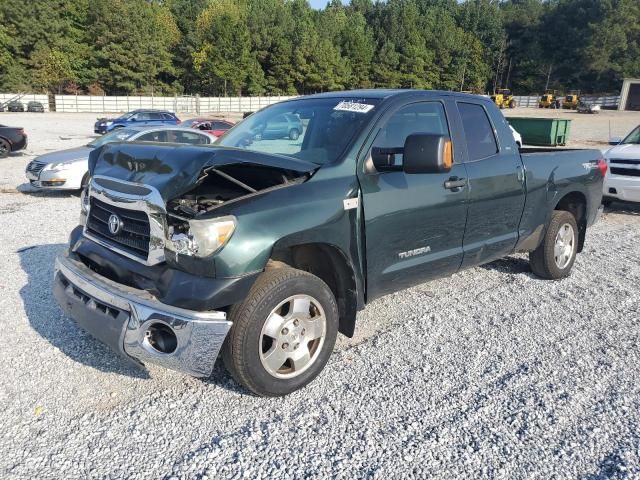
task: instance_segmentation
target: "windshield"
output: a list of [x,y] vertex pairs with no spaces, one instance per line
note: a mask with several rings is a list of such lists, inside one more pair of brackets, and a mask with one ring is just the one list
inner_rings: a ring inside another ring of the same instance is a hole
[[640,144],[640,126],[638,126],[628,135],[624,139],[621,143],[624,144]]
[[218,145],[248,149],[254,151],[285,155],[319,164],[328,164],[336,161],[349,143],[373,114],[379,99],[361,98],[311,98],[279,103],[255,113],[230,130],[215,143]]
[[87,145],[92,148],[98,148],[107,143],[112,142],[124,141],[130,137],[134,134],[138,132],[138,130],[132,129],[120,128],[107,133],[96,139]]

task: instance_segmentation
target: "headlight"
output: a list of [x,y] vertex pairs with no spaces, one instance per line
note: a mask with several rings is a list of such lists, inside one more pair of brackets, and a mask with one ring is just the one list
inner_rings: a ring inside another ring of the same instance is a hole
[[229,241],[236,227],[236,219],[232,216],[228,216],[207,220],[190,220],[188,223],[188,232],[176,232],[175,230],[170,233],[170,249],[180,254],[192,256],[203,257],[209,256],[219,250]]
[[87,218],[89,211],[90,206],[89,201],[88,188],[86,188],[81,191],[80,199],[81,205],[81,210],[79,220],[79,224],[83,226],[86,225]]
[[88,213],[89,209],[89,196],[87,190],[87,188],[83,189],[82,189],[80,196],[81,204],[81,213],[86,215]]

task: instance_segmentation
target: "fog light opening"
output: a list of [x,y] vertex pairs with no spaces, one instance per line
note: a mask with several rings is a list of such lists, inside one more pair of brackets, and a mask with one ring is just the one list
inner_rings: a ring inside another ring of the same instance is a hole
[[161,323],[154,323],[145,331],[145,340],[151,348],[160,353],[169,354],[174,352],[177,347],[177,338],[173,330],[168,326]]

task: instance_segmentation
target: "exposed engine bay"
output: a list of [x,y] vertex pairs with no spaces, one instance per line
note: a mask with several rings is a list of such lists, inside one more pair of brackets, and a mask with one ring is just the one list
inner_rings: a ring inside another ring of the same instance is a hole
[[241,163],[243,164],[227,165],[219,167],[213,166],[204,169],[194,188],[188,192],[167,202],[167,212],[170,217],[176,217],[180,219],[193,219],[208,212],[229,201],[234,200],[269,189],[278,188],[305,181],[309,175],[277,168]]
[[[221,166],[213,166],[205,168],[193,189],[167,202],[167,223],[170,248],[177,253],[190,256],[208,254],[218,249],[230,236],[235,228],[235,219],[228,217],[218,218],[210,222],[206,220],[197,221],[223,204],[262,192],[303,182],[308,178],[310,174],[284,170],[284,169],[244,163]],[[207,219],[213,215],[207,215]]]

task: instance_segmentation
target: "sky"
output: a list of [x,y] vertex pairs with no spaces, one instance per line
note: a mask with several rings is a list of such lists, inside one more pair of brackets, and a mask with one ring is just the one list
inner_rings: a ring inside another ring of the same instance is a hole
[[[325,8],[329,0],[309,0],[310,5],[314,8],[316,9],[320,9]],[[342,0],[342,3],[347,4],[349,0]]]

